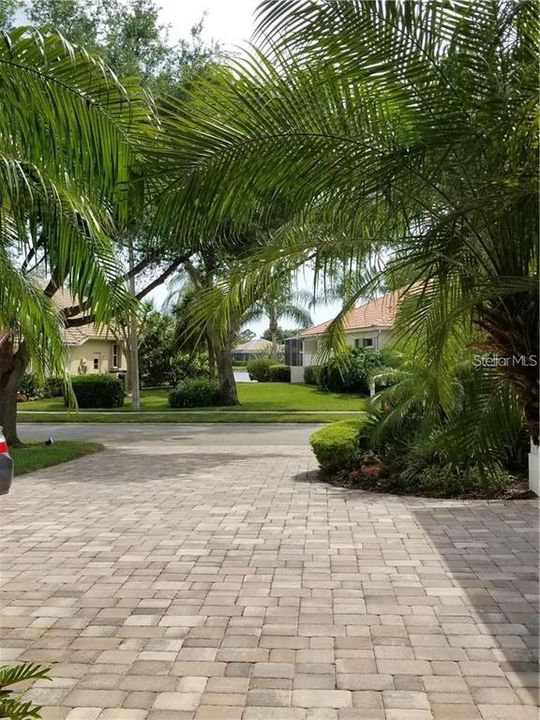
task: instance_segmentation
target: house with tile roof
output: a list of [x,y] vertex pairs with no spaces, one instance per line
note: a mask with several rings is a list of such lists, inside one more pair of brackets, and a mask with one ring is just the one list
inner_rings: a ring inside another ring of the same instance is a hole
[[[353,347],[371,348],[377,350],[381,349],[388,340],[392,332],[399,304],[403,291],[399,290],[387,293],[378,298],[366,302],[350,311],[346,317],[344,326],[347,343]],[[318,363],[318,357],[319,341],[332,321],[330,320],[303,330],[297,338],[286,340],[286,361],[291,367],[291,382],[303,382],[304,367]]]
[[[64,328],[64,338],[67,348],[67,371],[69,375],[100,373],[109,373],[125,371],[126,363],[121,347],[110,328],[106,327],[97,327],[93,322]],[[60,311],[77,305],[69,290],[60,288],[52,295],[52,300]],[[42,279],[36,279],[35,283],[43,287],[48,283]],[[75,318],[82,317],[83,312],[72,317]]]
[[[272,348],[272,343],[268,340],[260,338],[254,338],[246,342],[237,345],[233,350],[233,361],[247,361],[263,357],[267,357],[271,354]],[[277,348],[279,354],[283,356],[283,345],[279,344]]]
[[126,362],[119,343],[108,328],[100,329],[91,324],[83,326],[65,329],[64,335],[68,351],[68,371],[70,375],[97,373],[109,373],[125,371]]

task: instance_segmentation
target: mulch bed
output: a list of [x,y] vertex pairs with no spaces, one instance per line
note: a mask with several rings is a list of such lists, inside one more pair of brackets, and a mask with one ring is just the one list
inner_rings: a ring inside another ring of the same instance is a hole
[[396,495],[437,498],[507,500],[517,500],[532,499],[538,497],[529,488],[527,479],[523,477],[511,477],[509,484],[501,490],[488,495],[479,490],[474,490],[463,493],[449,495],[442,490],[436,491],[429,491],[425,489],[418,489],[408,486],[401,486],[398,481],[382,478],[373,478],[365,477],[360,480],[345,473],[334,475],[321,474],[321,479],[335,486],[339,487],[391,494]]

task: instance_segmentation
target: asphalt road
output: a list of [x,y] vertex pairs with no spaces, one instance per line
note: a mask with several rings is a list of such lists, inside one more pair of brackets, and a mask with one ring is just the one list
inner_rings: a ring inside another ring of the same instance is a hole
[[310,424],[212,424],[158,423],[154,424],[118,423],[20,423],[18,429],[22,440],[46,440],[49,436],[58,440],[83,440],[100,442],[107,445],[154,441],[175,441],[194,446],[215,445],[227,446],[273,445],[305,446],[312,432],[322,425]]

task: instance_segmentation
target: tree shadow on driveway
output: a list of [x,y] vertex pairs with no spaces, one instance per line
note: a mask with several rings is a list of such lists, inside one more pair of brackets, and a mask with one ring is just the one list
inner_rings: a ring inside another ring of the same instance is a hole
[[538,513],[536,500],[499,501],[436,499],[396,495],[338,487],[325,483],[317,470],[300,473],[293,478],[298,485],[309,484],[317,495],[325,495],[330,509],[335,498],[335,507],[348,519],[357,543],[356,555],[361,579],[364,562],[364,549],[379,553],[380,577],[386,579],[378,593],[379,608],[368,584],[362,583],[367,612],[385,615],[384,604],[392,605],[405,624],[409,639],[404,643],[413,648],[415,659],[452,667],[468,680],[473,695],[487,687],[512,689],[527,703],[538,703]]
[[[453,584],[464,591],[463,599],[466,616],[454,618],[454,622],[465,620],[476,638],[484,639],[485,647],[474,650],[474,640],[464,632],[463,645],[472,658],[495,659],[506,678],[515,690],[520,689],[537,703],[538,671],[537,657],[538,643],[538,514],[535,501],[474,501],[439,504],[435,501],[425,501],[428,506],[411,508],[412,515],[446,566],[446,574]],[[449,635],[449,640],[459,647],[460,641]]]

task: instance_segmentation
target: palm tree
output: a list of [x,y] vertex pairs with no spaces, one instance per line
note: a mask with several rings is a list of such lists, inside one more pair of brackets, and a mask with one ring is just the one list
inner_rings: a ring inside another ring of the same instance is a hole
[[268,291],[261,300],[256,303],[247,313],[245,323],[264,317],[268,318],[271,341],[271,356],[275,359],[278,355],[278,341],[279,321],[283,318],[288,318],[294,321],[299,327],[306,328],[313,324],[310,313],[302,304],[313,303],[313,298],[309,293],[292,291],[289,283],[280,286],[275,286]]
[[473,467],[492,470],[500,467],[519,445],[523,433],[522,412],[516,395],[495,369],[475,362],[472,347],[474,342],[469,325],[456,325],[447,340],[440,362],[434,365],[425,350],[429,345],[429,329],[417,334],[413,339],[394,341],[386,355],[386,367],[373,373],[372,380],[381,388],[371,403],[369,414],[372,446],[376,447],[400,469],[400,476],[405,481],[412,479],[428,465],[450,466],[464,470]]
[[[455,323],[470,322],[479,338],[478,352],[494,353],[509,360],[499,371],[518,396],[532,440],[538,444],[538,382],[534,358],[538,352],[538,202],[535,116],[537,105],[538,14],[536,2],[460,0],[450,3],[402,3],[354,0],[263,0],[259,10],[260,47],[228,69],[218,70],[210,81],[202,81],[192,92],[189,116],[172,103],[164,115],[161,143],[150,157],[149,171],[156,179],[162,227],[181,237],[187,232],[210,233],[225,215],[241,228],[262,212],[271,213],[279,203],[287,221],[301,229],[294,242],[283,238],[263,250],[237,281],[243,290],[223,295],[228,309],[277,264],[294,267],[312,257],[322,273],[328,264],[383,251],[388,255],[384,275],[390,288],[415,282],[421,289],[415,311],[408,318],[408,332],[415,335],[421,327],[430,329],[427,353],[436,366]],[[307,232],[302,240],[302,225],[315,221],[329,232],[317,238]]]
[[[42,35],[24,27],[3,33],[0,45],[0,81],[3,104],[0,119],[0,328],[5,331],[0,347],[0,421],[9,444],[19,444],[16,428],[16,395],[20,378],[30,358],[36,371],[65,376],[63,326],[91,321],[101,325],[119,308],[134,306],[124,289],[113,238],[117,224],[125,218],[131,168],[135,161],[136,145],[131,135],[136,130],[142,134],[149,125],[150,113],[146,97],[136,83],[122,85],[100,60],[67,43],[60,35]],[[75,305],[60,312],[51,301],[60,287],[69,287]],[[44,289],[34,281],[39,272],[49,277]]]

